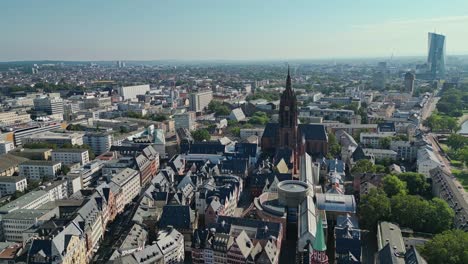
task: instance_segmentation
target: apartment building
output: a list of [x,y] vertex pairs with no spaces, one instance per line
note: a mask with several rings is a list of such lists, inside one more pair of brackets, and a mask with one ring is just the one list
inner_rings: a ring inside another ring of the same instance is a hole
[[118,94],[123,97],[124,100],[132,100],[137,99],[137,95],[143,95],[150,91],[150,85],[146,84],[148,85],[140,85],[128,86],[118,87],[117,90]]
[[0,112],[0,126],[8,126],[17,124],[26,123],[31,121],[30,115],[25,113],[24,114],[20,114],[15,112]]
[[56,149],[52,151],[52,161],[60,162],[65,165],[68,165],[78,163],[82,165],[83,165],[89,162],[89,151],[86,149]]
[[56,177],[60,172],[62,166],[60,162],[52,161],[47,161],[32,160],[23,162],[19,166],[19,175],[26,178],[30,180],[40,180],[46,178],[52,179]]
[[10,177],[2,176],[4,177],[0,177],[0,197],[7,195],[9,195],[15,193],[16,191],[23,192],[27,189],[27,182],[26,178],[17,176],[8,176]]
[[213,98],[213,92],[211,91],[201,91],[203,92],[191,93],[190,96],[190,110],[196,112],[200,112],[204,111],[205,107],[206,109]]

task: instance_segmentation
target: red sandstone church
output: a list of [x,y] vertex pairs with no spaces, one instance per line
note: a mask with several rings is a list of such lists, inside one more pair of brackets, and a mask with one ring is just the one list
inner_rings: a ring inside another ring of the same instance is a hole
[[263,152],[275,153],[275,160],[278,162],[281,158],[297,169],[299,156],[305,152],[314,157],[326,156],[328,152],[328,137],[324,126],[320,124],[299,124],[298,115],[297,99],[294,91],[292,88],[290,73],[288,67],[288,73],[286,81],[286,88],[281,96],[279,114],[279,123],[268,123],[265,128],[261,141],[261,147]]

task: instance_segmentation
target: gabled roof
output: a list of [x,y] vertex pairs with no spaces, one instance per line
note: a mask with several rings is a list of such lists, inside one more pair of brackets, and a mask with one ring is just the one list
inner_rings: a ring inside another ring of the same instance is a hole
[[328,141],[328,137],[324,125],[316,124],[299,124],[298,128],[301,134],[304,135],[306,140],[313,140]]

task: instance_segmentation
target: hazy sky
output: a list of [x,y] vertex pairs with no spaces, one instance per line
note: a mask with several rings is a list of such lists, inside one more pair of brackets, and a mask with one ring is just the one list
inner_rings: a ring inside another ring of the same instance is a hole
[[116,60],[203,59],[295,59],[369,57],[423,55],[427,52],[427,32],[435,30],[447,36],[447,54],[468,54],[468,0],[233,0],[5,0],[0,2],[0,61],[49,59],[54,60]]

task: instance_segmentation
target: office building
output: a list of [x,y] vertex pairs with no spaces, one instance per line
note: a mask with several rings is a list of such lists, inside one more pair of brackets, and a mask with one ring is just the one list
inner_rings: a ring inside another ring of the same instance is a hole
[[49,94],[46,96],[39,96],[34,99],[34,111],[31,113],[31,117],[34,119],[44,116],[54,116],[58,117],[61,116],[63,120],[64,106],[64,102],[60,95]]
[[429,68],[429,70],[433,78],[439,79],[445,77],[445,37],[444,35],[428,32],[428,57],[427,61]]
[[405,92],[412,94],[413,94],[414,88],[415,75],[413,73],[409,72],[408,71],[405,75],[404,80]]
[[52,151],[52,161],[60,162],[65,165],[68,165],[78,163],[82,165],[83,165],[89,162],[89,153],[87,149],[56,149]]
[[96,156],[104,153],[110,150],[113,141],[113,137],[111,134],[103,133],[86,133],[83,137],[83,143],[91,148]]
[[54,130],[62,128],[61,127],[61,123],[53,122],[49,123],[43,123],[41,124],[37,123],[32,126],[27,127],[16,130],[13,133],[13,139],[15,146],[19,147],[23,144],[22,139],[23,141],[23,138],[39,134],[45,132]]
[[118,94],[123,97],[124,100],[132,100],[137,99],[137,95],[143,95],[150,91],[150,85],[136,85],[134,86],[128,86],[118,87],[117,90]]
[[211,91],[202,91],[204,92],[199,92],[190,94],[190,109],[191,111],[200,112],[204,111],[204,109],[208,107],[209,104],[213,98],[213,92]]
[[52,179],[56,177],[60,173],[61,167],[61,163],[53,161],[40,161],[30,160],[23,163],[19,165],[19,175],[26,178],[30,180],[40,180],[46,178]]

